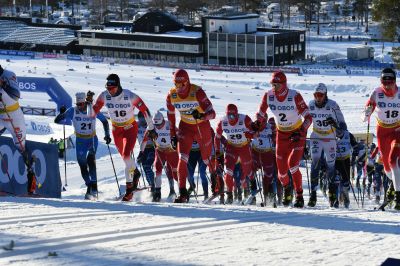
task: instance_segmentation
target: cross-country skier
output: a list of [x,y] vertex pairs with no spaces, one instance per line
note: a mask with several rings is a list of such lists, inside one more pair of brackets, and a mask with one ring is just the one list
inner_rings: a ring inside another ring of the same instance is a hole
[[196,187],[195,184],[194,177],[196,166],[198,167],[198,172],[200,176],[202,184],[204,199],[206,200],[208,197],[208,182],[206,174],[207,165],[205,165],[201,157],[200,147],[198,142],[194,141],[192,145],[192,148],[189,154],[188,166],[189,178],[190,187],[189,190],[189,195],[191,194],[191,190],[193,190],[193,192]]
[[[211,128],[209,120],[214,119],[216,114],[210,101],[202,88],[190,82],[188,73],[184,69],[179,69],[174,74],[174,87],[170,89],[166,99],[166,103],[168,111],[168,119],[170,122],[172,146],[178,148],[179,154],[178,172],[179,182],[179,197],[174,201],[178,203],[185,203],[189,199],[186,187],[186,180],[188,176],[188,171],[187,164],[192,144],[194,140],[198,142],[200,146],[200,150],[204,163],[207,165],[212,176],[215,176],[213,163],[210,159],[212,148],[212,141]],[[175,109],[179,111],[181,118],[177,132],[175,128],[176,122]]]
[[335,167],[341,177],[341,181],[343,200],[344,207],[348,209],[350,202],[349,192],[350,186],[350,179],[351,159],[353,151],[353,147],[357,146],[357,142],[354,136],[348,131],[345,123],[341,122],[339,125],[340,130],[339,128],[336,132],[337,137],[338,137],[336,145],[337,145],[336,150],[336,156]]
[[258,169],[261,169],[263,174],[262,178],[265,201],[271,203],[275,203],[275,194],[273,190],[273,177],[275,168],[275,164],[274,139],[275,135],[272,123],[267,123],[264,129],[257,133],[252,141],[252,152],[254,171],[256,173]]
[[382,154],[382,158],[385,172],[388,177],[392,180],[392,184],[389,189],[387,195],[387,200],[391,201],[395,199],[395,209],[400,211],[400,168],[399,164],[400,152],[400,109],[400,93],[397,85],[396,84],[396,72],[390,68],[386,68],[382,70],[380,79],[381,85],[373,91],[366,105],[364,113],[364,121],[369,121],[371,114],[376,110],[377,127],[376,131],[377,139],[377,145]]
[[[161,199],[161,186],[162,182],[161,177],[163,167],[165,166],[166,174],[169,180],[170,189],[170,193],[169,197],[176,193],[174,193],[174,180],[178,181],[177,172],[178,161],[179,157],[177,151],[173,149],[171,144],[170,125],[170,121],[165,121],[163,116],[161,112],[157,111],[153,118],[153,123],[155,127],[157,134],[157,138],[152,141],[155,145],[155,166],[156,170],[155,187],[155,191],[153,195],[153,201],[158,203]],[[149,137],[147,131],[144,136],[143,141],[141,145],[141,152],[143,152]]]
[[95,159],[98,143],[98,138],[96,132],[96,118],[102,122],[105,135],[104,140],[108,145],[111,141],[108,122],[106,118],[102,113],[98,113],[95,117],[90,117],[87,113],[86,93],[82,92],[78,92],[76,95],[76,105],[66,109],[63,107],[60,108],[60,114],[56,116],[54,123],[61,123],[66,119],[72,121],[75,132],[76,139],[76,143],[75,147],[77,159],[81,172],[82,177],[87,187],[85,198],[87,199],[96,198],[98,193],[97,184],[97,177]]
[[225,159],[225,165],[226,169],[225,178],[225,182],[227,186],[227,195],[226,204],[233,204],[233,189],[234,185],[233,174],[236,162],[240,159],[242,174],[242,184],[247,176],[250,178],[250,186],[254,197],[257,190],[257,186],[255,178],[254,179],[250,141],[254,134],[254,125],[250,117],[247,115],[239,113],[236,105],[232,104],[228,104],[226,108],[226,114],[220,120],[217,125],[215,140],[216,153],[219,154],[220,140],[223,133],[224,133],[227,139]]
[[[151,192],[153,195],[155,187],[154,180],[154,174],[153,169],[152,169],[155,158],[155,149],[153,141],[150,139],[148,139],[144,151],[137,158],[137,163],[141,164],[147,181],[151,188]],[[147,129],[147,123],[142,113],[138,111],[138,140],[140,145],[143,141],[144,135]]]
[[24,116],[19,104],[20,92],[18,86],[17,78],[15,73],[9,70],[3,69],[0,64],[0,129],[4,130],[5,127],[10,133],[16,147],[21,154],[25,163],[27,170],[27,177],[28,181],[27,186],[27,190],[28,194],[34,194],[36,187],[36,178],[29,159],[26,147],[26,129]]
[[338,104],[333,99],[328,99],[327,92],[327,86],[323,83],[319,83],[316,88],[314,94],[314,100],[311,100],[309,104],[309,111],[313,119],[313,126],[311,136],[311,156],[312,160],[311,171],[311,195],[307,206],[314,207],[317,201],[318,174],[321,167],[321,156],[325,156],[328,185],[328,194],[329,202],[331,207],[339,207],[339,202],[336,196],[337,188],[335,181],[336,173],[335,169],[336,149],[336,139],[335,130],[339,127],[339,123],[345,122],[343,115]]
[[[136,166],[135,160],[133,157],[133,151],[137,137],[138,127],[134,114],[134,109],[137,108],[142,112],[148,126],[149,134],[149,138],[155,138],[156,135],[149,110],[141,98],[130,90],[122,88],[118,74],[111,74],[107,76],[106,86],[105,84],[106,90],[101,93],[92,107],[90,104],[91,114],[92,117],[96,116],[104,105],[107,107],[112,124],[112,131],[114,142],[125,164],[126,190],[125,194],[122,199],[122,201],[130,201],[133,196],[133,192],[137,189],[140,173]],[[86,100],[90,103],[94,100],[89,94]]]
[[277,125],[276,148],[276,160],[279,179],[284,187],[284,198],[282,203],[286,206],[292,202],[292,188],[288,174],[289,170],[293,177],[293,185],[296,192],[296,198],[294,206],[302,208],[304,204],[302,182],[302,176],[298,166],[302,157],[306,139],[307,131],[312,122],[312,118],[307,105],[304,101],[300,93],[294,90],[288,88],[286,75],[281,70],[273,73],[270,82],[273,88],[264,94],[257,116],[257,120],[261,123],[265,122],[267,109],[269,108],[273,114]]

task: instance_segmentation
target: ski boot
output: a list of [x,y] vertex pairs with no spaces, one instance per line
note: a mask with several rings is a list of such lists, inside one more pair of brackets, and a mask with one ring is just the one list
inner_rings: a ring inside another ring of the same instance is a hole
[[231,192],[226,192],[227,196],[227,198],[225,202],[225,204],[229,204],[229,205],[233,203],[233,193]]
[[219,200],[220,204],[224,205],[225,204],[224,193],[221,193],[220,196]]
[[309,199],[309,201],[307,205],[309,206],[307,207],[314,207],[316,206],[317,198],[317,192],[313,190],[312,192],[311,190],[311,195]]
[[137,168],[133,172],[133,182],[126,182],[126,190],[125,194],[122,199],[122,201],[130,201],[133,197],[133,193],[137,188],[139,180],[141,175]]
[[152,196],[152,202],[160,202],[161,198],[161,188],[155,188]]
[[208,191],[204,191],[203,195],[204,193],[204,201],[208,199],[209,195],[208,196]]
[[286,185],[288,186],[284,187],[282,202],[283,206],[287,207],[288,206],[292,203],[293,196],[292,194],[292,190],[290,185]]
[[337,208],[339,207],[339,203],[336,196],[336,193],[329,191],[328,194],[329,203],[331,208]]
[[395,194],[395,204],[394,209],[398,211],[400,211],[400,191],[396,191]]
[[133,194],[134,188],[133,182],[126,182],[126,190],[125,194],[122,199],[122,201],[129,201],[133,198]]
[[296,197],[295,201],[293,205],[296,208],[303,208],[304,206],[304,199],[302,194],[298,194]]
[[175,200],[176,196],[175,190],[172,188],[170,188],[170,191],[168,197],[168,201],[170,201],[170,202],[174,200]]
[[186,188],[180,188],[179,190],[179,194],[180,194],[174,201],[174,203],[187,203],[189,201],[189,197],[188,192]]
[[189,198],[191,194],[195,192],[196,185],[195,184],[191,184],[188,190],[187,189],[188,196]]
[[344,187],[342,192],[343,198],[343,203],[345,208],[348,209],[350,204],[349,188],[350,187],[345,188],[347,187]]
[[86,186],[88,187],[87,188],[84,199],[90,199],[91,193],[91,188],[90,184]]

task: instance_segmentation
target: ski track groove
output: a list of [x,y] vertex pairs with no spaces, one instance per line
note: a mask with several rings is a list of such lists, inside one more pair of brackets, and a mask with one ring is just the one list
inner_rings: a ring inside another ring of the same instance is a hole
[[85,218],[90,217],[105,216],[117,214],[132,214],[125,211],[118,211],[114,212],[106,212],[102,213],[96,212],[82,215],[76,214],[67,215],[59,217],[54,217],[47,215],[46,214],[46,218],[41,218],[28,219],[30,218],[23,219],[25,218],[9,220],[8,222],[0,222],[0,226],[5,225],[12,225],[17,223],[20,224],[26,223],[41,222],[49,221],[53,222],[56,221],[60,221],[64,219],[70,219]]
[[[72,248],[79,246],[85,246],[93,244],[118,241],[124,238],[133,238],[155,236],[166,234],[213,228],[221,227],[239,224],[239,225],[252,222],[256,222],[263,217],[267,219],[271,217],[262,212],[261,214],[236,216],[218,220],[214,219],[205,221],[192,221],[175,224],[165,224],[141,228],[120,230],[116,230],[105,232],[93,233],[85,235],[76,236],[42,240],[36,241],[18,243],[12,252],[2,253],[0,254],[0,258],[7,258],[41,252],[46,248],[49,250],[56,250]],[[298,217],[298,212],[293,214],[280,217],[275,217],[273,221],[290,219],[296,217],[296,219],[307,219],[307,217]],[[66,240],[69,242],[63,243],[57,243],[57,242]],[[28,248],[33,245],[35,247]],[[154,229],[160,229],[155,231]]]

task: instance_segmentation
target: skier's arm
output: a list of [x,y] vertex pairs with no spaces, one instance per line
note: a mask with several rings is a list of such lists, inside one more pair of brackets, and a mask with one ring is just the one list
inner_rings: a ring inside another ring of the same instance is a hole
[[104,105],[105,102],[104,97],[104,93],[101,93],[97,98],[94,105],[91,106],[90,102],[89,104],[93,110],[92,115],[93,113],[93,117],[94,117],[99,113],[101,109]]
[[140,113],[141,111],[147,123],[147,129],[149,130],[153,130],[154,128],[153,121],[152,123],[152,118],[150,114],[149,110],[141,98],[135,94],[133,94],[132,101],[133,106],[134,106],[139,109]]
[[336,102],[335,104],[332,108],[333,111],[335,115],[336,121],[338,125],[342,122],[346,123],[345,122],[344,116],[338,104]]
[[300,95],[302,94],[297,93],[294,99],[295,99],[295,102],[300,115],[303,116],[304,120],[301,127],[304,132],[308,132],[307,131],[310,126],[312,122],[312,117],[310,113],[309,114],[309,109],[302,96]]
[[376,92],[374,91],[371,95],[367,102],[365,106],[365,108],[363,112],[363,122],[365,122],[369,120],[371,115],[374,111],[376,107]]
[[96,115],[97,119],[98,119],[102,122],[104,130],[105,136],[110,136],[109,124],[105,116],[100,112]]
[[168,120],[170,123],[170,130],[171,138],[176,136],[176,123],[175,108],[171,102],[170,95],[170,93],[168,93],[166,100],[166,104],[168,112],[167,113]]
[[262,124],[264,124],[267,120],[267,112],[268,108],[267,99],[267,93],[265,93],[262,99],[261,103],[259,107],[259,109],[256,115],[257,118],[256,119]]
[[146,130],[143,136],[143,139],[141,144],[140,145],[140,151],[143,152],[144,152],[145,149],[148,141],[148,131]]
[[220,146],[222,134],[223,133],[222,128],[222,123],[220,120],[217,125],[216,132],[214,140],[214,145],[216,154],[218,154],[220,151],[220,147],[222,146]]
[[202,120],[210,120],[215,118],[216,114],[211,102],[208,98],[203,89],[199,88],[196,93],[196,98],[199,103],[200,107],[204,110],[204,114],[201,119]]
[[73,119],[74,112],[74,108],[73,107],[69,107],[64,113],[59,113],[54,120],[54,123],[59,124],[65,124],[66,119],[71,120]]

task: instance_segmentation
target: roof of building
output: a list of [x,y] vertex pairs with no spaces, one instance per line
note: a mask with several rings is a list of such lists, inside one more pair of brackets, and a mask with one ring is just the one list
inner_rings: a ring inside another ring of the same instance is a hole
[[259,16],[258,14],[250,13],[239,12],[233,11],[235,12],[229,11],[225,11],[223,12],[219,12],[208,15],[203,17],[203,18],[208,19],[228,20],[235,20],[244,19],[255,18],[259,18]]
[[183,24],[179,22],[176,18],[169,14],[164,12],[158,11],[150,11],[136,20],[133,24],[133,32],[159,33],[163,33],[173,31],[177,31],[183,28]]

